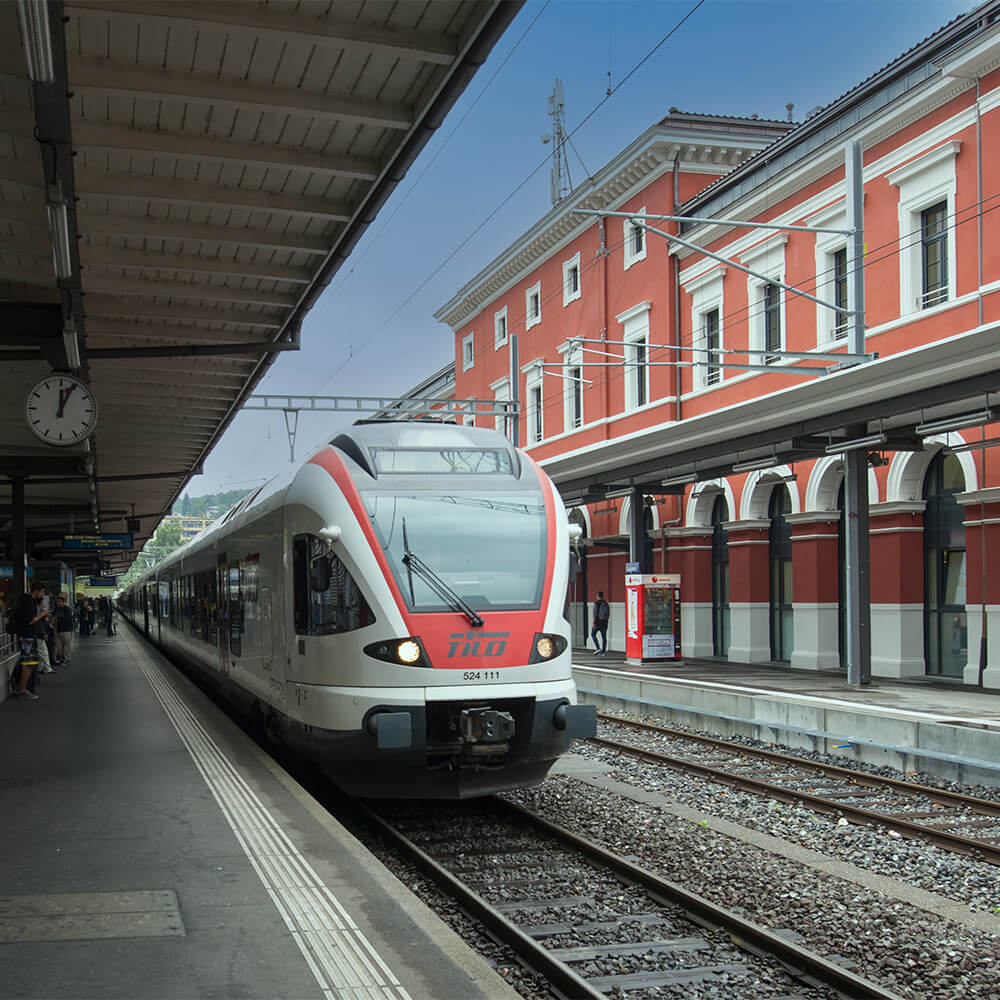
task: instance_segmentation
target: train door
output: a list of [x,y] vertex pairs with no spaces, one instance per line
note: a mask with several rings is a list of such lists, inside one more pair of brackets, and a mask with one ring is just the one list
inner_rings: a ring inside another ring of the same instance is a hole
[[149,621],[149,596],[150,586],[146,584],[141,587],[142,599],[143,621],[143,630],[145,635],[149,636],[150,632]]
[[259,610],[259,618],[262,666],[265,671],[274,672],[273,631],[271,587],[265,586],[260,589]]
[[230,599],[229,574],[226,557],[223,553],[218,558],[216,576],[216,592],[217,596],[216,613],[216,631],[218,644],[219,662],[219,671],[226,675],[229,671]]

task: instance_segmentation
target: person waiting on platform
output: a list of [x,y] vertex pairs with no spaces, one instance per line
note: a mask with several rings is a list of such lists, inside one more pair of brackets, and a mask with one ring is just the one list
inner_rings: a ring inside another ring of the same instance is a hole
[[56,650],[55,663],[69,666],[71,659],[73,632],[73,613],[67,601],[67,594],[63,593],[58,596],[55,613],[55,628]]
[[[595,646],[596,655],[606,655],[607,649],[607,632],[610,616],[610,608],[604,597],[603,591],[598,591],[597,599],[594,604],[593,621],[591,636]],[[598,635],[601,639],[600,645],[598,641]]]
[[18,643],[25,654],[21,659],[20,672],[14,692],[16,696],[28,699],[34,699],[38,697],[34,692],[38,669],[38,664],[42,662],[41,648],[45,647],[42,635],[43,622],[49,613],[40,605],[44,590],[41,585],[33,584],[30,593],[22,595],[14,602],[11,614]]

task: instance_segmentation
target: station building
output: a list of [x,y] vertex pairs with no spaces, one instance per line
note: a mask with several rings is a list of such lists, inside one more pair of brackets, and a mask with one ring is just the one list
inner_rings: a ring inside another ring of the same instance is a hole
[[[828,230],[845,228],[845,147],[854,140],[863,148],[865,351],[932,367],[1000,321],[1000,25],[1000,4],[990,2],[952,22],[801,124],[679,112],[672,110],[475,275],[435,315],[454,331],[456,397],[519,401],[518,441],[543,467],[592,452],[685,433],[685,424],[759,400],[824,400],[823,372],[784,352],[846,353],[847,323],[843,315],[791,292],[793,287],[843,307],[847,300],[847,235],[826,231],[754,229],[648,217],[731,218]],[[776,452],[770,460],[705,481],[693,469],[689,486],[644,496],[645,570],[682,574],[682,650],[687,655],[835,670],[844,663],[843,455],[787,459]],[[1000,688],[1000,472],[995,458],[994,399],[986,393],[966,427],[925,430],[916,449],[872,448],[869,454],[872,676],[930,677]],[[603,498],[563,498],[584,533],[583,564],[571,601],[576,643],[584,643],[589,605],[601,589],[612,603],[611,646],[624,649],[623,607],[631,499],[609,490]],[[653,226],[726,259],[722,261],[649,232]],[[580,209],[627,213],[633,217],[581,215]]]

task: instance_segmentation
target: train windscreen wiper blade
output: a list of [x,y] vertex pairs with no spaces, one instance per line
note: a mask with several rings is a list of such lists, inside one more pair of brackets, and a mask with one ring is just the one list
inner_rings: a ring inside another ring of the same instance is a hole
[[484,619],[434,571],[409,549],[405,519],[403,517],[402,524],[404,553],[402,559],[410,574],[411,601],[414,601],[412,585],[412,573],[416,572],[437,595],[449,602],[454,609],[462,612],[474,627],[484,625]]

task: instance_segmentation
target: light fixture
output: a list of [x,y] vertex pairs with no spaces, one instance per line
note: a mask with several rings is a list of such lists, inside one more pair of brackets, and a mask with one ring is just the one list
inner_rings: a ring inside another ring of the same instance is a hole
[[55,204],[50,203],[46,205],[53,250],[53,260],[56,277],[62,279],[71,278],[73,273],[67,209],[65,204],[61,203]]
[[992,407],[976,412],[924,423],[917,425],[915,429],[916,434],[923,436],[952,431],[993,422],[997,419],[997,413]]
[[630,487],[621,488],[610,490],[604,493],[604,499],[613,499],[627,497],[631,496],[634,488],[630,486]]
[[778,460],[776,456],[772,456],[764,458],[737,463],[732,466],[732,473],[739,473],[755,471],[770,468],[778,464]]
[[1000,438],[988,438],[977,441],[969,442],[958,445],[950,446],[944,449],[947,453],[955,454],[969,451],[978,450],[994,447],[1000,445]]
[[80,358],[77,331],[73,322],[70,320],[65,323],[63,330],[63,335],[64,347],[68,366],[75,370],[80,368]]
[[694,472],[686,474],[666,478],[661,481],[661,485],[665,487],[685,485],[696,482],[697,478],[697,474]]
[[885,433],[877,433],[863,437],[842,442],[834,443],[825,447],[825,454],[839,454],[844,452],[871,448],[886,444],[888,438]]
[[55,82],[55,74],[48,14],[48,3],[44,0],[18,0],[18,12],[21,30],[26,52],[29,78],[35,82],[49,84]]

